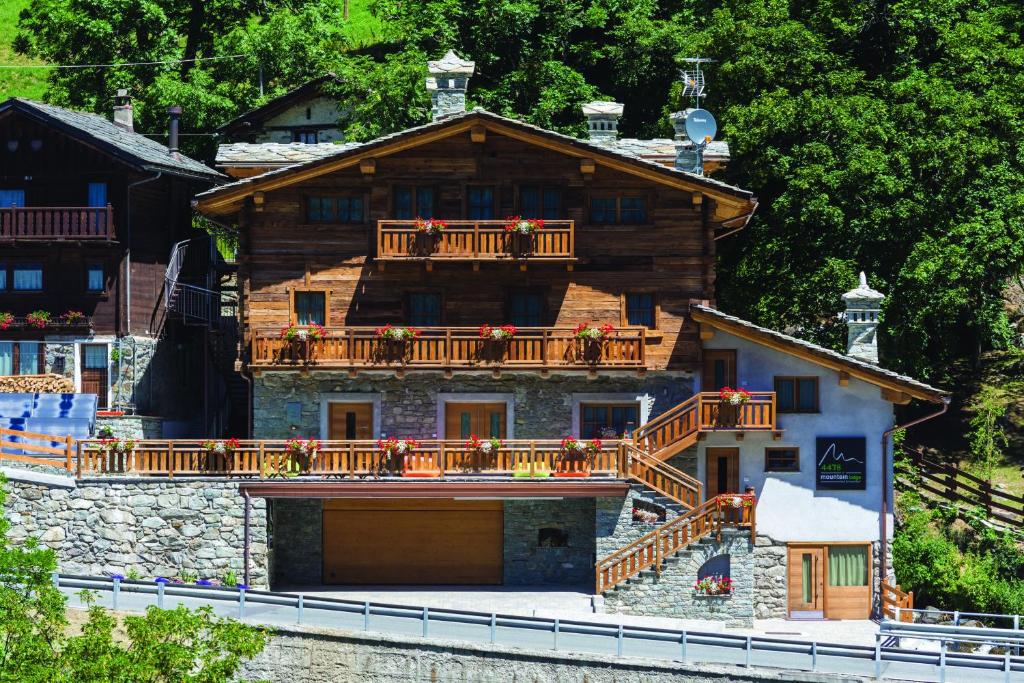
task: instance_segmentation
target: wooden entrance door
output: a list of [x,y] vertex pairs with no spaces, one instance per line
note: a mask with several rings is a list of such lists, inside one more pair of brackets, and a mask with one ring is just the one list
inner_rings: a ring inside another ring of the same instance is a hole
[[81,349],[82,366],[81,371],[81,392],[97,394],[97,405],[100,409],[109,407],[108,398],[108,353],[106,344],[82,344]]
[[732,493],[739,493],[739,448],[706,448],[706,500],[721,494]]
[[794,618],[823,618],[825,614],[825,548],[821,546],[790,546],[788,561],[788,600],[790,616]]
[[727,386],[736,388],[737,384],[736,363],[736,350],[704,349],[703,357],[702,390],[716,392]]
[[354,499],[325,500],[323,514],[323,582],[327,584],[501,584],[503,580],[503,503],[499,501],[462,501],[435,499],[406,500]]
[[370,440],[374,438],[373,423],[373,403],[348,403],[334,402],[329,404],[328,427],[328,438],[332,440]]
[[507,405],[503,402],[487,403],[472,403],[446,403],[445,439],[468,439],[472,434],[480,438],[505,438],[507,429],[506,418]]

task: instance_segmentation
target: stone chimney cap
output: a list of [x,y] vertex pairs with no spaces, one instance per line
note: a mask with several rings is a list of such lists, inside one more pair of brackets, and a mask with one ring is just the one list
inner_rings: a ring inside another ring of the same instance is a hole
[[624,109],[624,104],[610,101],[594,101],[582,105],[582,111],[584,115],[599,115],[622,116]]
[[862,271],[859,275],[859,282],[858,287],[842,295],[842,300],[847,301],[856,299],[863,300],[881,300],[885,298],[883,294],[871,288],[868,284],[866,273]]
[[432,60],[428,61],[428,71],[433,74],[461,74],[472,75],[475,69],[475,62],[470,60],[461,59],[453,50],[449,49],[447,53],[439,60]]

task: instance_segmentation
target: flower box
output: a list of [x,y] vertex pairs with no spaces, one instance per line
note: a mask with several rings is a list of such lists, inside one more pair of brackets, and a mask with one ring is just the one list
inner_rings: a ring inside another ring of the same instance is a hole
[[586,477],[590,476],[594,456],[601,450],[602,444],[599,439],[593,439],[585,442],[571,436],[567,436],[562,440],[560,453],[556,462],[555,477]]
[[285,450],[288,456],[284,476],[295,476],[299,474],[307,474],[311,471],[312,467],[318,456],[321,445],[319,441],[315,439],[292,438],[286,441]]
[[733,582],[730,576],[718,575],[712,575],[699,580],[694,585],[694,597],[728,597],[732,595],[733,589]]
[[513,469],[513,478],[548,478],[552,476],[550,468],[544,463],[535,463],[532,475],[529,464],[524,464],[518,465]]

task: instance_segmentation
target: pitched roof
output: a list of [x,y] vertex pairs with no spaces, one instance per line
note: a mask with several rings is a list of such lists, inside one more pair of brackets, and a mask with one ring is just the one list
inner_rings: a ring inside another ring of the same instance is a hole
[[579,139],[477,108],[384,136],[371,141],[344,146],[335,154],[277,169],[236,181],[199,194],[195,197],[200,208],[211,208],[211,200],[219,199],[217,206],[228,204],[264,187],[284,185],[283,178],[294,176],[299,180],[336,170],[355,163],[358,158],[382,148],[386,154],[387,148],[421,136],[428,141],[467,129],[477,122],[489,124],[502,134],[524,134],[531,139],[542,139],[555,143],[559,149],[576,152],[580,156],[591,156],[599,160],[603,157],[625,161],[631,167],[646,176],[674,184],[682,182],[697,189],[702,188],[711,194],[739,202],[757,204],[751,192],[708,177],[678,170],[647,158],[626,152],[614,147]]
[[223,144],[218,147],[215,162],[216,166],[249,167],[275,167],[286,166],[327,157],[358,145],[360,143],[320,143],[310,144],[295,142],[291,143],[231,143]]
[[862,380],[881,387],[901,392],[911,397],[936,402],[948,401],[949,393],[912,378],[812,343],[772,330],[724,313],[714,308],[699,304],[691,304],[690,309],[693,320],[708,324],[729,333],[791,354],[830,368],[846,372]]
[[201,178],[207,180],[216,180],[224,177],[221,173],[192,158],[176,153],[172,154],[167,147],[141,134],[127,131],[100,115],[66,109],[52,105],[19,98],[12,98],[0,104],[0,113],[10,110],[20,112],[61,129],[73,137],[81,139],[142,170],[159,171],[180,176]]
[[320,94],[323,84],[336,78],[335,74],[330,72],[322,76],[312,79],[293,89],[279,96],[268,101],[262,105],[246,112],[222,125],[215,131],[224,136],[229,136],[246,130],[252,127],[258,127],[258,123],[279,113],[296,103]]

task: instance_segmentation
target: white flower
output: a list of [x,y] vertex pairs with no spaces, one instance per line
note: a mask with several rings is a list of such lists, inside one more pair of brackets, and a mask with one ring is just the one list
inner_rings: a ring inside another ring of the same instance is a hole
[[407,450],[408,446],[407,442],[403,440],[397,443],[396,449],[398,453],[403,453]]
[[307,339],[307,331],[305,330],[298,330],[297,335],[298,339],[303,340],[303,341]]
[[740,496],[734,496],[731,500],[732,507],[738,508],[742,507],[743,501]]
[[491,330],[491,338],[499,340],[504,337],[503,332],[500,328],[495,328]]
[[480,448],[481,452],[488,454],[492,451],[492,445],[489,441],[485,441],[481,443]]
[[221,454],[225,453],[226,449],[225,443],[222,441],[217,441],[214,445],[213,451],[217,453]]

